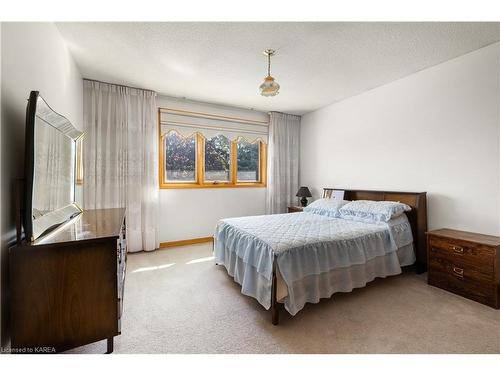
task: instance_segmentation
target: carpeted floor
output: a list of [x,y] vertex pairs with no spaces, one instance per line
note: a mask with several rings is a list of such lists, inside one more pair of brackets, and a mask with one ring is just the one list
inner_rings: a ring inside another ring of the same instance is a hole
[[[427,285],[425,275],[405,274],[385,279],[377,279],[366,287],[346,294],[336,294],[332,298],[313,305],[309,304],[294,317],[282,311],[280,326],[272,326],[269,313],[253,299],[242,295],[237,284],[228,276],[224,268],[213,264],[211,245],[202,245],[165,249],[150,253],[129,254],[121,335],[115,338],[115,353],[500,353],[500,311],[482,305]],[[67,353],[103,353],[106,349],[106,341],[96,343],[75,349]]]

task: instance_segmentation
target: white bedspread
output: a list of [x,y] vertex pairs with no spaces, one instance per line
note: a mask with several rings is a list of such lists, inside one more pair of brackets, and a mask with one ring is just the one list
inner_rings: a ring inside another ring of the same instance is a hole
[[[312,276],[326,275],[334,270],[350,268],[369,264],[371,268],[385,259],[379,273],[375,268],[371,274],[371,279],[401,272],[397,249],[412,249],[412,237],[409,223],[405,215],[388,223],[373,224],[334,218],[305,212],[301,213],[234,218],[221,220],[218,224],[215,235],[215,263],[225,265],[230,275],[241,284],[243,293],[255,297],[266,308],[270,308],[270,291],[272,283],[272,264],[275,256],[279,271],[288,289],[288,295],[284,301],[286,309],[293,315],[299,311],[306,302],[310,302],[313,297],[305,295],[301,281],[306,280],[310,283]],[[330,287],[323,291],[313,293],[322,298],[345,287]],[[410,251],[411,256],[406,252],[404,261],[405,265],[414,262],[414,253]],[[355,280],[351,284],[357,287],[361,282]],[[317,285],[322,288],[323,281]]]

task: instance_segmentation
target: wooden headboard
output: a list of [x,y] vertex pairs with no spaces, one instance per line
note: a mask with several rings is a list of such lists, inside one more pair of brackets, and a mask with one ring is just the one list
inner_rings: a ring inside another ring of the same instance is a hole
[[323,197],[330,197],[334,190],[341,190],[345,191],[344,200],[364,200],[387,201],[395,201],[407,204],[413,209],[406,213],[412,229],[416,253],[416,271],[419,273],[425,272],[427,268],[427,255],[426,242],[427,220],[426,192],[400,192],[386,191],[364,190],[353,190],[334,188],[324,188]]

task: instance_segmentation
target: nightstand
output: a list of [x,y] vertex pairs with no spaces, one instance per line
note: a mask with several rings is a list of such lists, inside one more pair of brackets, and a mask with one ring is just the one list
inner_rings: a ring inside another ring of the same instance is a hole
[[493,236],[448,229],[442,229],[427,232],[428,258],[428,284],[438,287],[497,309],[500,309],[500,237]]
[[291,213],[302,212],[304,207],[300,206],[288,206],[288,213]]

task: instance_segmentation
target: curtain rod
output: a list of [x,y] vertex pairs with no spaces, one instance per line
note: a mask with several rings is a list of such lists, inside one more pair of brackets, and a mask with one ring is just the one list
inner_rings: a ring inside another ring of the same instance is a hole
[[271,115],[273,113],[277,113],[290,116],[293,116],[301,118],[303,116],[301,115],[296,115],[283,112],[277,111],[270,111],[266,113],[269,115]]
[[157,96],[158,94],[154,91],[149,89],[139,88],[137,87],[120,84],[114,83],[98,80],[87,78],[83,78],[84,81],[89,81],[96,82],[104,84],[111,85],[128,88],[144,91],[147,91],[155,93]]

